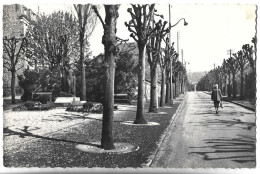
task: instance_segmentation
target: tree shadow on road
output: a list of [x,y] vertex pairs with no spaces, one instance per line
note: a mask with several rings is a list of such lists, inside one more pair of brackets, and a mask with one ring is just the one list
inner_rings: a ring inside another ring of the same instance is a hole
[[[253,122],[246,122],[239,120],[241,119],[233,118],[228,120],[220,118],[213,117],[212,119],[209,115],[209,117],[202,119],[202,121],[196,122],[188,122],[191,124],[195,124],[195,126],[202,126],[207,127],[213,130],[216,130],[223,129],[223,127],[230,127],[235,128],[233,127],[237,126],[242,129],[249,130],[253,130],[251,129],[257,125]],[[202,113],[199,114],[202,115]]]
[[255,153],[255,137],[251,136],[241,135],[239,133],[237,138],[233,138],[223,137],[215,139],[206,139],[204,140],[206,144],[205,146],[197,147],[188,147],[193,150],[196,149],[196,151],[189,152],[189,154],[196,154],[203,155],[203,159],[208,161],[212,160],[216,160],[229,159],[235,162],[242,163],[250,162],[254,162],[254,164],[256,160]]

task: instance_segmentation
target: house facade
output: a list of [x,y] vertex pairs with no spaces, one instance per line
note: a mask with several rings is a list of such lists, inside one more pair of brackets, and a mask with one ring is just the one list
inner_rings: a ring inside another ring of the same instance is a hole
[[[28,27],[31,21],[36,21],[37,17],[37,16],[32,10],[27,8],[23,5],[17,4],[12,4],[10,5],[3,5],[3,34],[3,38],[7,37],[8,38],[14,37],[17,38],[21,38],[25,36]],[[11,92],[11,72],[10,72],[5,68],[3,68],[3,96],[10,96]],[[29,65],[28,65],[27,61],[20,61],[17,66],[22,68],[15,73],[18,75],[22,73]],[[18,80],[16,78],[16,95],[20,95],[22,93],[22,89],[20,88],[18,84]]]

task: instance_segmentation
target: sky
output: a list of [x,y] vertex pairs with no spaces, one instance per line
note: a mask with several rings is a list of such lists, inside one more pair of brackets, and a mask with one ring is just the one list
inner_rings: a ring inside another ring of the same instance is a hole
[[[224,3],[220,4],[184,3],[186,4],[176,3],[171,3],[171,23],[174,24],[181,18],[185,18],[189,25],[184,26],[182,21],[176,26],[171,29],[171,40],[177,47],[177,32],[179,32],[179,52],[183,51],[183,59],[187,66],[188,71],[192,72],[203,71],[208,71],[214,68],[214,64],[217,66],[222,64],[224,58],[228,58],[227,50],[231,49],[234,53],[240,50],[243,44],[251,44],[251,40],[256,32],[256,5],[251,4],[228,4]],[[54,4],[50,2],[47,4],[36,4],[40,1],[31,1],[24,3],[26,7],[30,8],[37,13],[39,5],[40,12],[51,13],[58,10],[65,10],[75,12],[71,3],[59,4],[56,0]],[[119,17],[117,23],[117,36],[123,39],[128,39],[133,40],[129,37],[130,33],[123,23],[130,20],[130,16],[126,9],[132,6],[128,4],[122,4],[119,9]],[[104,47],[101,42],[103,31],[102,25],[99,21],[90,39],[91,48],[93,57],[104,52]],[[157,3],[155,6],[158,14],[163,14],[165,20],[169,21],[169,8],[167,3]],[[105,18],[104,12],[104,8],[100,8],[100,13],[103,19]],[[180,54],[180,61],[182,58]]]

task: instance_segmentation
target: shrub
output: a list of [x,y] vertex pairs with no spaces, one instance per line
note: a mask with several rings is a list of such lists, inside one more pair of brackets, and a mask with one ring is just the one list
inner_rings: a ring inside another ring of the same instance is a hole
[[74,111],[81,112],[82,111],[83,113],[84,110],[82,106],[75,106],[70,104],[70,105],[67,106],[66,111]]
[[91,113],[102,113],[103,111],[103,105],[99,103],[97,104],[93,104],[93,106],[90,110]]
[[60,96],[61,91],[61,87],[60,83],[57,83],[53,85],[52,97],[52,101],[56,101],[54,100],[59,96]]
[[35,100],[40,102],[44,104],[45,104],[49,101],[51,101],[51,96],[46,94],[42,95],[39,95]]
[[27,107],[23,105],[20,105],[15,107],[14,106],[13,111],[26,111],[27,109]]
[[32,99],[32,91],[39,85],[35,83],[38,81],[36,80],[40,78],[40,74],[37,71],[33,70],[28,70],[26,69],[23,73],[23,75],[18,75],[19,83],[20,87],[23,88],[24,92],[20,100],[27,101]]
[[102,113],[103,111],[103,105],[99,103],[98,103],[86,102],[88,103],[84,103],[83,106],[77,105],[71,105],[73,104],[68,105],[66,111],[73,111],[82,112],[97,113]]
[[52,101],[48,101],[47,104],[43,104],[41,108],[43,110],[49,110],[54,108],[55,106],[53,102]]
[[25,107],[30,108],[30,107],[34,107],[34,102],[32,101],[26,101],[24,105]]
[[21,98],[23,101],[27,101],[32,99],[32,95],[33,91],[40,89],[43,91],[54,91],[55,94],[59,94],[59,86],[60,82],[59,78],[55,78],[57,77],[57,73],[54,72],[54,70],[51,71],[47,69],[43,69],[39,70],[40,71],[25,69],[27,70],[24,70],[22,75],[18,75],[19,85],[23,90],[24,92]]
[[90,111],[94,105],[92,104],[94,103],[88,102],[87,102],[83,104],[83,109],[88,112],[90,112]]
[[34,110],[39,110],[37,111],[42,110],[49,110],[54,108],[54,106],[53,102],[48,102],[47,104],[43,104],[39,107],[31,106],[33,107],[27,107],[27,110],[33,111]]
[[49,110],[54,108],[53,105],[44,104],[41,108],[41,110]]

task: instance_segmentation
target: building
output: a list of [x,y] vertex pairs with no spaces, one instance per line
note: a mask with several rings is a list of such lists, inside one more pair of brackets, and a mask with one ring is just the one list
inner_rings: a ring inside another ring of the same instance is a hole
[[[27,29],[31,21],[36,21],[37,17],[37,15],[30,9],[29,9],[22,5],[18,4],[14,4],[10,5],[3,5],[3,34],[3,38],[5,37],[10,38],[12,37],[21,38],[25,36]],[[10,88],[11,84],[10,82],[11,77],[11,73],[5,68],[3,68],[3,95],[5,96],[9,96],[10,94]],[[17,71],[17,75],[22,73],[25,68],[28,68],[28,63],[25,61],[20,61],[22,62],[18,62],[18,67],[24,67]],[[20,88],[18,84],[18,80],[16,80],[16,94],[19,95],[22,93],[22,89]]]

